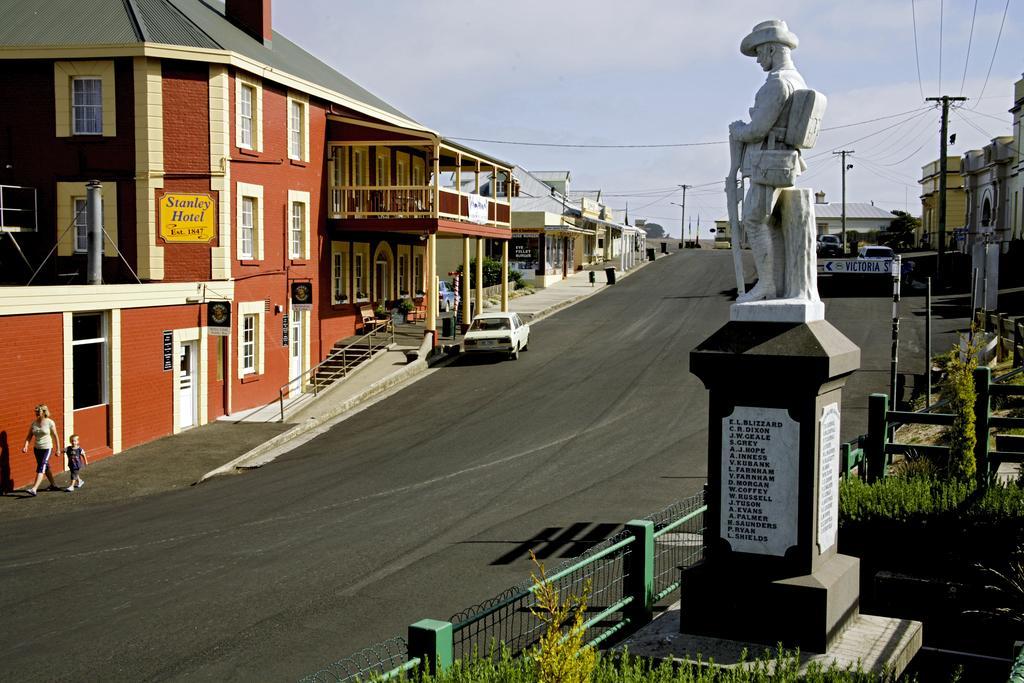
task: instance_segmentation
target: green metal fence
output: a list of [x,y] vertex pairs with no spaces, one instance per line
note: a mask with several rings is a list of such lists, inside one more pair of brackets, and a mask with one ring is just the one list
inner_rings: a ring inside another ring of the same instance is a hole
[[[886,394],[877,393],[869,395],[868,412],[868,433],[849,443],[842,445],[841,462],[845,478],[855,466],[862,478],[873,481],[885,476],[894,455],[914,452],[942,457],[949,456],[949,446],[902,443],[890,440],[894,425],[918,424],[948,426],[953,424],[955,417],[952,413],[937,411],[946,404],[934,405],[931,410],[913,412],[890,410],[889,398]],[[993,380],[990,367],[981,367],[974,370],[974,384],[977,397],[974,408],[976,441],[975,455],[981,482],[991,481],[1003,462],[1023,462],[1024,452],[990,449],[990,429],[1024,428],[1024,418],[993,416],[992,411],[992,398],[1024,396],[1024,386],[1007,382],[1021,372],[1017,369]]]
[[[652,619],[654,605],[679,588],[678,569],[700,560],[703,548],[704,495],[700,494],[674,504],[646,518],[628,522],[622,531],[549,571],[547,582],[556,585],[561,596],[581,595],[589,583],[585,640],[594,647],[629,628],[637,628]],[[468,655],[494,653],[499,644],[517,656],[535,645],[543,634],[543,625],[529,610],[535,603],[533,581],[525,580],[493,598],[455,614],[448,621],[422,620],[410,626],[407,640],[396,638],[342,659],[300,680],[304,683],[340,682],[351,683],[378,675],[389,677],[422,665],[432,670],[450,665],[454,660]]]

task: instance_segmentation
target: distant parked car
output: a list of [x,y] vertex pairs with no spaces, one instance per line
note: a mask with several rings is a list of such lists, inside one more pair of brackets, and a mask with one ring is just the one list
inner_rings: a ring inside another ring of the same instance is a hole
[[452,310],[455,306],[455,292],[445,280],[439,280],[439,312],[447,312]]
[[877,260],[890,260],[894,258],[894,252],[890,247],[882,246],[866,246],[860,248],[857,257],[858,259]]
[[480,314],[476,316],[464,337],[463,350],[468,353],[506,353],[511,360],[518,359],[519,351],[528,350],[530,327],[515,312],[492,312]]
[[837,257],[842,255],[842,243],[840,237],[836,235],[822,234],[817,237],[817,245],[816,249],[818,257]]

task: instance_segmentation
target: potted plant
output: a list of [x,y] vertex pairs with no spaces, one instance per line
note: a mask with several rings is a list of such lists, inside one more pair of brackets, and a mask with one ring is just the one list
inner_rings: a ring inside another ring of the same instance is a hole
[[380,320],[388,318],[388,312],[383,302],[379,302],[374,310],[375,317]]
[[415,309],[413,302],[408,298],[402,298],[398,304],[398,310],[404,315],[406,322],[412,322],[414,307]]

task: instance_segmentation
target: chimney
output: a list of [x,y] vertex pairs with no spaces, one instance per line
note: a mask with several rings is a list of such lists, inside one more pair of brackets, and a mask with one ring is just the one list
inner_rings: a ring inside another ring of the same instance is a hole
[[815,193],[815,204],[826,204],[825,197],[825,191],[820,190]]
[[272,29],[271,24],[271,0],[226,0],[225,15],[228,20],[267,47],[271,46]]

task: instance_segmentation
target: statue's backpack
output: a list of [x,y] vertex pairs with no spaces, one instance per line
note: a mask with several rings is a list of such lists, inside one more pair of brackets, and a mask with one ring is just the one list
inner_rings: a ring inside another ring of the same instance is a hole
[[823,93],[810,89],[800,89],[793,92],[788,121],[786,127],[785,143],[797,149],[809,149],[814,147],[821,128],[821,124],[827,104],[827,99]]

